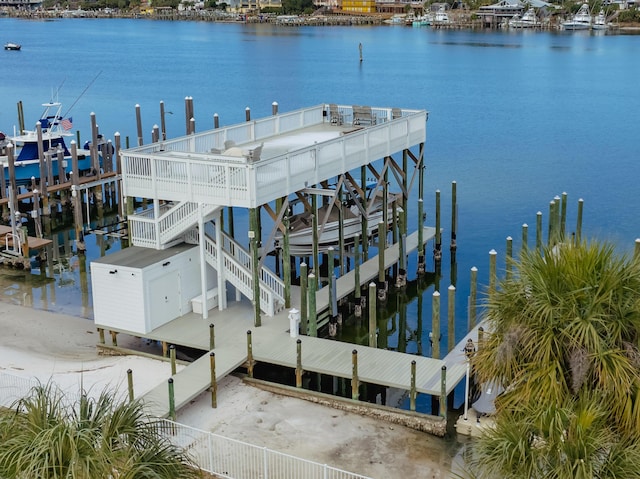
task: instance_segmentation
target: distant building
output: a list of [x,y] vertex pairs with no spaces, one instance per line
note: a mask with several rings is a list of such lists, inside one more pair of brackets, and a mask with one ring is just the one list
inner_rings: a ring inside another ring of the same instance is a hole
[[373,13],[377,12],[375,0],[342,0],[342,11],[346,12],[359,13]]
[[517,14],[521,16],[527,8],[532,7],[538,11],[544,11],[551,5],[541,0],[531,0],[524,3],[518,0],[502,0],[495,4],[478,7],[477,16],[481,18],[485,26],[497,26],[507,21]]
[[43,2],[42,0],[0,0],[0,7],[11,7],[21,9],[35,9],[41,7]]

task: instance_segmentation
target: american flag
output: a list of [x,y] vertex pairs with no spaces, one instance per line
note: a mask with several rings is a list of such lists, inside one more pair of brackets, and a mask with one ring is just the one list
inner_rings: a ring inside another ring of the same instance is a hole
[[70,116],[69,118],[65,118],[61,120],[61,126],[62,126],[64,130],[71,130],[73,126],[72,119]]

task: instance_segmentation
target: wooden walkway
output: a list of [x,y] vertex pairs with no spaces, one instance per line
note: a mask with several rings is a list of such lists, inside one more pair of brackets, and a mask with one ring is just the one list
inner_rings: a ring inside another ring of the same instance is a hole
[[[253,327],[253,308],[248,300],[236,302],[229,298],[227,310],[212,310],[209,320],[205,320],[199,315],[191,313],[169,323],[148,334],[148,338],[208,351],[210,324],[214,324],[215,338],[216,380],[220,380],[247,361],[247,331],[251,330],[253,361],[283,366],[295,369],[297,361],[297,338],[290,337],[288,311],[284,311],[271,318],[264,317],[260,328]],[[304,371],[352,379],[352,351],[357,349],[359,381],[383,386],[409,390],[411,386],[411,362],[416,360],[416,390],[420,393],[441,396],[442,367],[446,365],[446,393],[450,393],[465,376],[466,370],[464,355],[454,353],[463,349],[466,338],[444,359],[432,359],[416,355],[300,335],[302,364]],[[210,387],[210,354],[205,354],[173,376],[176,411],[187,404]],[[143,397],[148,413],[157,417],[166,417],[169,413],[168,384],[163,382]],[[377,276],[378,256],[360,265],[361,284],[365,284]],[[354,288],[354,275],[351,271],[337,281],[339,298],[346,296]],[[387,249],[385,262],[387,267],[397,262],[398,246],[393,244]],[[328,307],[328,293],[326,287],[317,292],[318,306]],[[407,238],[407,253],[417,248],[417,232]],[[292,291],[292,307],[299,308],[300,288],[293,286]],[[433,237],[434,228],[425,228],[425,242]]]
[[[29,250],[33,250],[42,248],[52,244],[52,240],[47,239],[28,236],[27,238]],[[12,232],[12,227],[4,225],[0,225],[0,241],[3,247],[7,241],[7,235],[10,235]],[[8,244],[13,246],[13,241],[11,237],[8,237]]]

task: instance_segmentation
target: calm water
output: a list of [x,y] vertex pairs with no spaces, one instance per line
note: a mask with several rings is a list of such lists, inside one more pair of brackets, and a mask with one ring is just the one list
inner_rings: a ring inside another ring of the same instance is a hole
[[[134,20],[62,20],[46,22],[0,19],[3,40],[22,43],[22,52],[1,52],[3,69],[0,84],[0,128],[10,132],[16,122],[16,103],[22,99],[28,124],[38,118],[41,104],[59,87],[59,97],[74,118],[74,127],[88,135],[90,112],[95,112],[102,133],[111,137],[117,131],[135,141],[135,104],[141,104],[146,143],[154,124],[159,123],[159,101],[165,101],[169,137],[184,134],[184,97],[194,97],[197,130],[211,128],[213,113],[219,113],[222,125],[243,121],[247,105],[255,118],[270,114],[273,100],[285,111],[324,102],[428,109],[430,113],[426,151],[426,208],[432,225],[435,190],[442,190],[445,266],[449,262],[450,201],[451,181],[457,181],[459,211],[458,234],[458,290],[456,310],[464,317],[470,267],[478,266],[480,281],[486,282],[489,250],[496,248],[503,265],[506,236],[514,236],[514,251],[520,248],[521,225],[528,222],[530,242],[534,241],[536,211],[543,211],[546,222],[549,200],[565,191],[569,194],[569,229],[574,228],[577,198],[585,198],[584,235],[614,241],[622,251],[630,251],[640,232],[640,196],[638,192],[638,130],[640,106],[637,84],[640,73],[640,36],[536,32],[476,32],[384,27],[279,28],[275,26]],[[90,298],[79,277],[84,265],[71,255],[66,270],[46,287],[4,279],[12,301],[26,295],[31,305],[91,317]],[[406,322],[416,331],[416,307],[412,304]],[[423,337],[429,332],[431,306],[427,301]],[[99,246],[89,237],[89,257],[98,255]],[[446,267],[440,284],[443,292],[451,279]],[[405,345],[407,351],[417,351],[415,338]],[[393,331],[388,345],[403,343]],[[364,62],[359,62],[358,43],[363,45]],[[51,289],[57,289],[55,305],[51,300]],[[424,294],[428,302],[432,288]]]

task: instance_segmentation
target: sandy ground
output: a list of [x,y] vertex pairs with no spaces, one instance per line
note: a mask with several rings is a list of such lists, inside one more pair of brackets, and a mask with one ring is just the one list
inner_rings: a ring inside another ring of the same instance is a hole
[[[218,409],[211,409],[209,395],[205,393],[178,412],[178,422],[222,435],[374,478],[452,478],[452,459],[459,451],[462,444],[455,439],[444,440],[403,427],[322,406],[297,399],[276,395],[245,384],[238,377],[229,376],[218,384]],[[81,384],[86,389],[99,392],[105,387],[117,387],[126,395],[128,369],[132,370],[136,398],[170,377],[170,363],[136,356],[100,356],[95,346],[98,340],[92,321],[4,303],[0,303],[0,371],[27,377],[35,377],[44,382],[51,379],[70,392],[77,391]],[[119,337],[119,344],[132,347],[144,346],[142,339]]]

